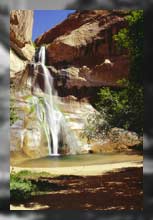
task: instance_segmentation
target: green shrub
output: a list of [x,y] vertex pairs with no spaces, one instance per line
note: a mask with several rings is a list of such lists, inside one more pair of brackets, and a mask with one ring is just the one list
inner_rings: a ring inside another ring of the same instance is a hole
[[96,106],[97,106],[98,111],[103,114],[103,111],[105,111],[105,119],[108,123],[111,128],[113,127],[117,127],[132,131],[134,131],[141,135],[143,134],[143,116],[144,112],[143,101],[143,87],[140,87],[129,83],[129,85],[125,88],[114,90],[110,88],[105,88],[101,89],[98,95],[99,95],[99,101]]
[[[11,202],[20,202],[29,198],[33,195],[40,194],[40,193],[52,190],[54,190],[55,186],[55,184],[51,182],[49,182],[47,178],[51,178],[55,176],[50,174],[51,173],[43,172],[33,172],[28,170],[24,170],[17,173],[16,174],[13,170],[11,173],[10,178],[10,188]],[[44,179],[45,178],[47,179]]]
[[10,189],[11,201],[16,202],[17,202],[27,199],[31,196],[32,192],[35,192],[36,190],[36,186],[31,183],[31,181],[20,177],[21,176],[16,173],[11,173],[10,178]]

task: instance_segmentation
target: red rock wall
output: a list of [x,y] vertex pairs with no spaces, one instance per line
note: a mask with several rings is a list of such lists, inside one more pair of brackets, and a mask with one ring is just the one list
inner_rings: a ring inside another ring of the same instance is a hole
[[[110,11],[106,10],[96,10],[92,11],[77,11],[76,13],[69,15],[67,19],[63,22],[52,29],[45,33],[41,36],[35,41],[37,46],[41,46],[43,44],[47,44],[47,59],[48,65],[52,65],[58,68],[67,68],[67,66],[72,66],[79,69],[86,65],[89,69],[88,73],[82,77],[86,80],[79,81],[79,78],[76,77],[71,79],[67,84],[68,87],[74,86],[78,83],[83,86],[91,87],[107,85],[114,86],[119,79],[126,78],[128,77],[129,69],[129,58],[127,53],[128,52],[124,50],[119,52],[117,48],[113,39],[114,34],[117,34],[121,28],[127,27],[127,23],[125,17],[128,13],[128,11],[114,10]],[[109,59],[113,64],[113,66],[106,65],[102,65],[105,59]],[[97,66],[101,64],[98,68]]]

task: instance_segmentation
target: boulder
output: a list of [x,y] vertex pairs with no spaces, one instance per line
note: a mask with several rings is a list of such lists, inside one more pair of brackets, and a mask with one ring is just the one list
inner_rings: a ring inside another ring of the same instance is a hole
[[132,149],[136,146],[139,145],[143,145],[142,141],[142,137],[139,137],[135,132],[131,132],[120,128],[113,128],[109,133],[107,139],[103,141],[96,141],[91,144],[91,148],[90,150],[94,153],[104,153],[115,152],[119,152],[128,151]]
[[111,141],[111,142],[116,143],[121,143],[121,144],[126,146],[129,147],[135,146],[141,144],[142,140],[137,134],[138,133],[128,131],[120,128],[115,128],[111,129],[111,130],[109,134],[109,137]]

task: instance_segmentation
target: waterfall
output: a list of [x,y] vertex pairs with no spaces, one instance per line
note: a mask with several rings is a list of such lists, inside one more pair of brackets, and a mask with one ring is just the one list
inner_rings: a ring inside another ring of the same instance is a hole
[[49,71],[45,65],[45,60],[46,55],[45,50],[45,46],[41,47],[38,56],[38,62],[40,62],[43,71],[44,83],[44,91],[46,95],[44,97],[44,102],[46,111],[46,115],[47,123],[49,130],[49,134],[51,135],[47,135],[49,152],[49,155],[58,155],[58,147],[59,143],[60,129],[62,121],[62,114],[56,107],[54,100],[53,94],[56,94],[56,92],[53,85],[53,79]]
[[43,45],[40,49],[38,56],[38,60],[41,64],[45,66],[46,60],[46,50],[44,46]]
[[[43,122],[43,126],[47,138],[49,155],[55,156],[58,155],[59,150],[59,146],[62,138],[62,143],[69,147],[69,150],[71,154],[72,154],[76,153],[79,147],[78,142],[75,136],[69,130],[66,122],[64,116],[57,106],[60,101],[58,97],[57,92],[54,87],[53,78],[45,64],[46,60],[46,50],[44,46],[42,46],[39,51],[38,56],[38,62],[33,65],[34,67],[34,78],[37,77],[37,74],[43,76],[44,86],[44,93],[43,97],[41,97],[43,100],[43,104],[38,101],[39,96],[38,98],[36,95],[34,99],[33,97],[33,102],[35,103],[37,116],[39,120],[39,121]],[[39,67],[41,67],[41,71],[40,73]],[[32,85],[35,86],[35,84]]]

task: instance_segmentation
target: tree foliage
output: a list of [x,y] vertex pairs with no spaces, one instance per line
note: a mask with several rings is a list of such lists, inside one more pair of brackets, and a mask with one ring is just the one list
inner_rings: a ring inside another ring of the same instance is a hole
[[141,85],[143,85],[143,68],[144,48],[144,15],[143,10],[132,10],[130,14],[126,17],[126,19],[129,25],[128,24],[128,28],[123,28],[125,29],[120,30],[118,34],[114,36],[114,40],[115,40],[118,46],[118,48],[124,48],[128,49],[129,53],[130,63],[130,75],[129,79],[131,83],[135,83]]
[[[144,100],[143,75],[143,59],[144,27],[144,19],[143,10],[132,10],[126,18],[128,22],[128,28],[121,29],[118,34],[113,37],[119,49],[124,48],[128,50],[130,62],[130,72],[128,80],[123,79],[118,82],[122,87],[116,89],[108,88],[110,87],[100,89],[100,91],[98,94],[99,100],[96,106],[100,114],[100,115],[97,119],[97,116],[90,116],[89,120],[88,125],[86,128],[87,129],[92,126],[93,128],[90,136],[97,135],[96,131],[107,134],[108,130],[113,127],[118,127],[137,132],[138,134],[142,135],[143,131]],[[101,126],[100,119],[101,118],[106,122],[107,120],[107,126]]]
[[104,108],[105,110],[105,119],[108,123],[109,124],[109,128],[114,127],[125,128],[123,129],[134,131],[142,135],[143,129],[143,89],[129,82],[127,87],[123,89],[113,90],[109,88],[104,88],[100,90],[99,95],[99,100],[100,100],[97,104],[97,108],[100,113]]

